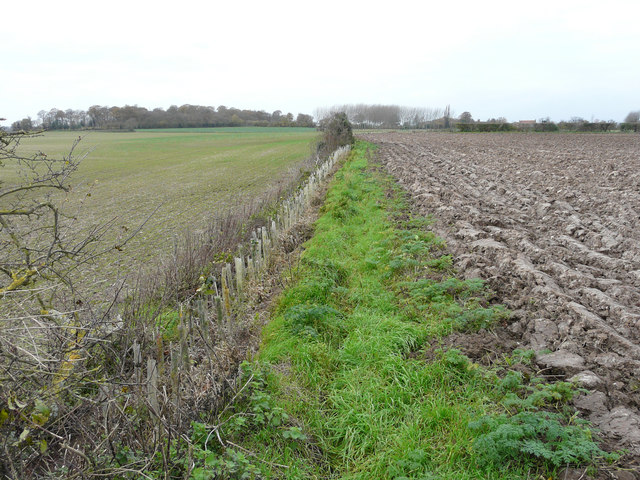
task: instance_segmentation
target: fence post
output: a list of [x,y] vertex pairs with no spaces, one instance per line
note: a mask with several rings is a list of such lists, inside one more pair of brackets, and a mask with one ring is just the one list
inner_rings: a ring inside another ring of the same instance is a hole
[[230,318],[231,312],[231,304],[230,291],[227,280],[226,271],[226,267],[223,267],[221,276],[222,288],[222,296],[224,309],[226,318]]
[[156,351],[157,363],[158,373],[161,377],[163,375],[165,370],[164,355],[164,347],[162,335],[159,331],[156,335]]
[[148,402],[152,410],[156,423],[159,419],[160,412],[157,394],[158,378],[158,374],[156,366],[156,362],[153,358],[149,357],[147,361],[147,394]]
[[188,333],[187,329],[182,320],[182,315],[179,323],[178,329],[180,344],[181,363],[187,373],[190,369],[190,364],[188,342]]
[[218,295],[214,298],[215,303],[216,313],[218,323],[222,324],[225,320],[222,302],[222,298]]
[[244,258],[242,255],[239,257],[235,257],[234,260],[235,265],[236,283],[238,297],[240,296],[243,289],[243,283],[245,274],[244,270]]
[[134,339],[133,346],[133,357],[134,369],[135,381],[137,385],[139,389],[142,382],[142,361],[140,344]]
[[251,279],[255,278],[254,259],[250,256],[248,257],[247,258],[247,265],[246,274],[247,278]]
[[170,345],[171,365],[171,375],[170,373],[172,396],[172,400],[177,412],[179,409],[179,402],[180,398],[179,393],[179,356],[174,347],[173,349],[173,345]]
[[207,303],[201,299],[197,301],[198,321],[198,327],[206,343],[208,343],[210,339],[209,330],[207,323],[208,317],[208,312]]
[[270,239],[268,235],[268,232],[266,227],[261,227],[261,236],[263,244],[263,257],[265,265],[268,261],[270,250],[271,245],[270,244]]

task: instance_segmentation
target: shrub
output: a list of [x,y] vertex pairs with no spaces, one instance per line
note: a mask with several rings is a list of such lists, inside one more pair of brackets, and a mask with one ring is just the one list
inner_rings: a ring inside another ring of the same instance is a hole
[[320,122],[319,129],[324,132],[323,141],[319,144],[319,149],[326,153],[330,153],[340,147],[353,144],[355,142],[352,130],[352,126],[345,112],[335,113],[329,117],[324,119]]
[[536,123],[533,128],[535,132],[555,132],[559,131],[559,128],[557,124],[553,122],[543,122],[541,123]]

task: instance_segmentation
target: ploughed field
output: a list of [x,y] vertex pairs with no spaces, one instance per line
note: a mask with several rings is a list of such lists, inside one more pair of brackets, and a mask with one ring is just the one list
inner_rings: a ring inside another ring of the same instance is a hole
[[640,459],[640,135],[596,134],[471,134],[393,132],[365,134],[366,139],[379,145],[379,157],[387,169],[409,191],[420,214],[433,216],[435,231],[446,240],[461,275],[484,278],[496,293],[496,300],[515,312],[510,324],[496,331],[457,337],[458,347],[485,359],[517,347],[535,349],[541,374],[560,379],[578,378],[589,393],[578,396],[573,403],[599,429],[612,448],[625,448],[636,460]]

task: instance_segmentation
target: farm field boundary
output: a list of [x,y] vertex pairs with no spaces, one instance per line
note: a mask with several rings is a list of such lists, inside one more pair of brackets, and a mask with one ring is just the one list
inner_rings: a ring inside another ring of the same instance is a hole
[[[340,149],[326,159],[315,158],[306,177],[288,196],[254,219],[241,219],[246,229],[272,214],[271,219],[252,232],[228,232],[234,238],[249,238],[248,243],[219,252],[206,263],[188,266],[203,273],[200,288],[191,284],[192,292],[172,292],[174,302],[156,303],[157,297],[145,297],[142,302],[131,294],[118,309],[121,315],[83,324],[73,313],[46,312],[30,319],[34,324],[3,325],[2,354],[4,378],[0,422],[6,447],[0,453],[0,473],[10,478],[32,478],[47,470],[58,476],[113,476],[126,471],[136,478],[154,462],[156,452],[163,460],[163,468],[170,468],[171,446],[196,412],[213,410],[225,400],[225,393],[234,383],[239,362],[253,346],[251,338],[259,318],[243,318],[246,303],[258,304],[265,299],[264,282],[280,242],[285,241],[293,249],[297,244],[295,229],[305,211],[318,194],[318,189],[347,150]],[[224,265],[221,272],[212,268],[220,263]],[[183,259],[177,265],[183,269],[187,263]],[[40,362],[36,369],[30,362],[34,359]],[[215,234],[226,233],[217,226]],[[203,248],[213,248],[210,240]],[[234,225],[222,225],[229,230]],[[134,309],[129,302],[137,302]]]
[[410,214],[406,198],[390,178],[380,173],[375,165],[375,146],[359,141],[346,165],[335,174],[312,239],[307,242],[291,285],[283,292],[265,329],[263,344],[255,359],[243,365],[243,375],[232,403],[219,415],[193,424],[194,460],[193,478],[220,478],[484,479],[565,478],[567,465],[595,472],[598,464],[618,458],[599,449],[586,426],[573,425],[566,404],[577,390],[570,383],[551,384],[533,375],[525,375],[534,354],[517,348],[490,369],[482,367],[445,340],[455,332],[476,332],[503,326],[510,316],[479,279],[457,279],[444,243],[428,228],[429,220]]

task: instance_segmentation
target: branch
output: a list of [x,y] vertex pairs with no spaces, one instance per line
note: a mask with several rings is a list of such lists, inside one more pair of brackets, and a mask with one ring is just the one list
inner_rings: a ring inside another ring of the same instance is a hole
[[53,212],[57,212],[57,208],[53,204],[49,202],[44,202],[27,209],[0,210],[0,216],[27,216],[35,214],[37,210],[38,210],[44,207],[49,207]]
[[41,183],[43,184],[37,183],[39,184],[32,184],[24,186],[17,187],[11,190],[8,190],[4,192],[0,192],[0,198],[22,191],[27,191],[38,188],[48,188],[62,190],[66,192],[70,191],[70,187],[62,184],[57,185],[48,183]]

